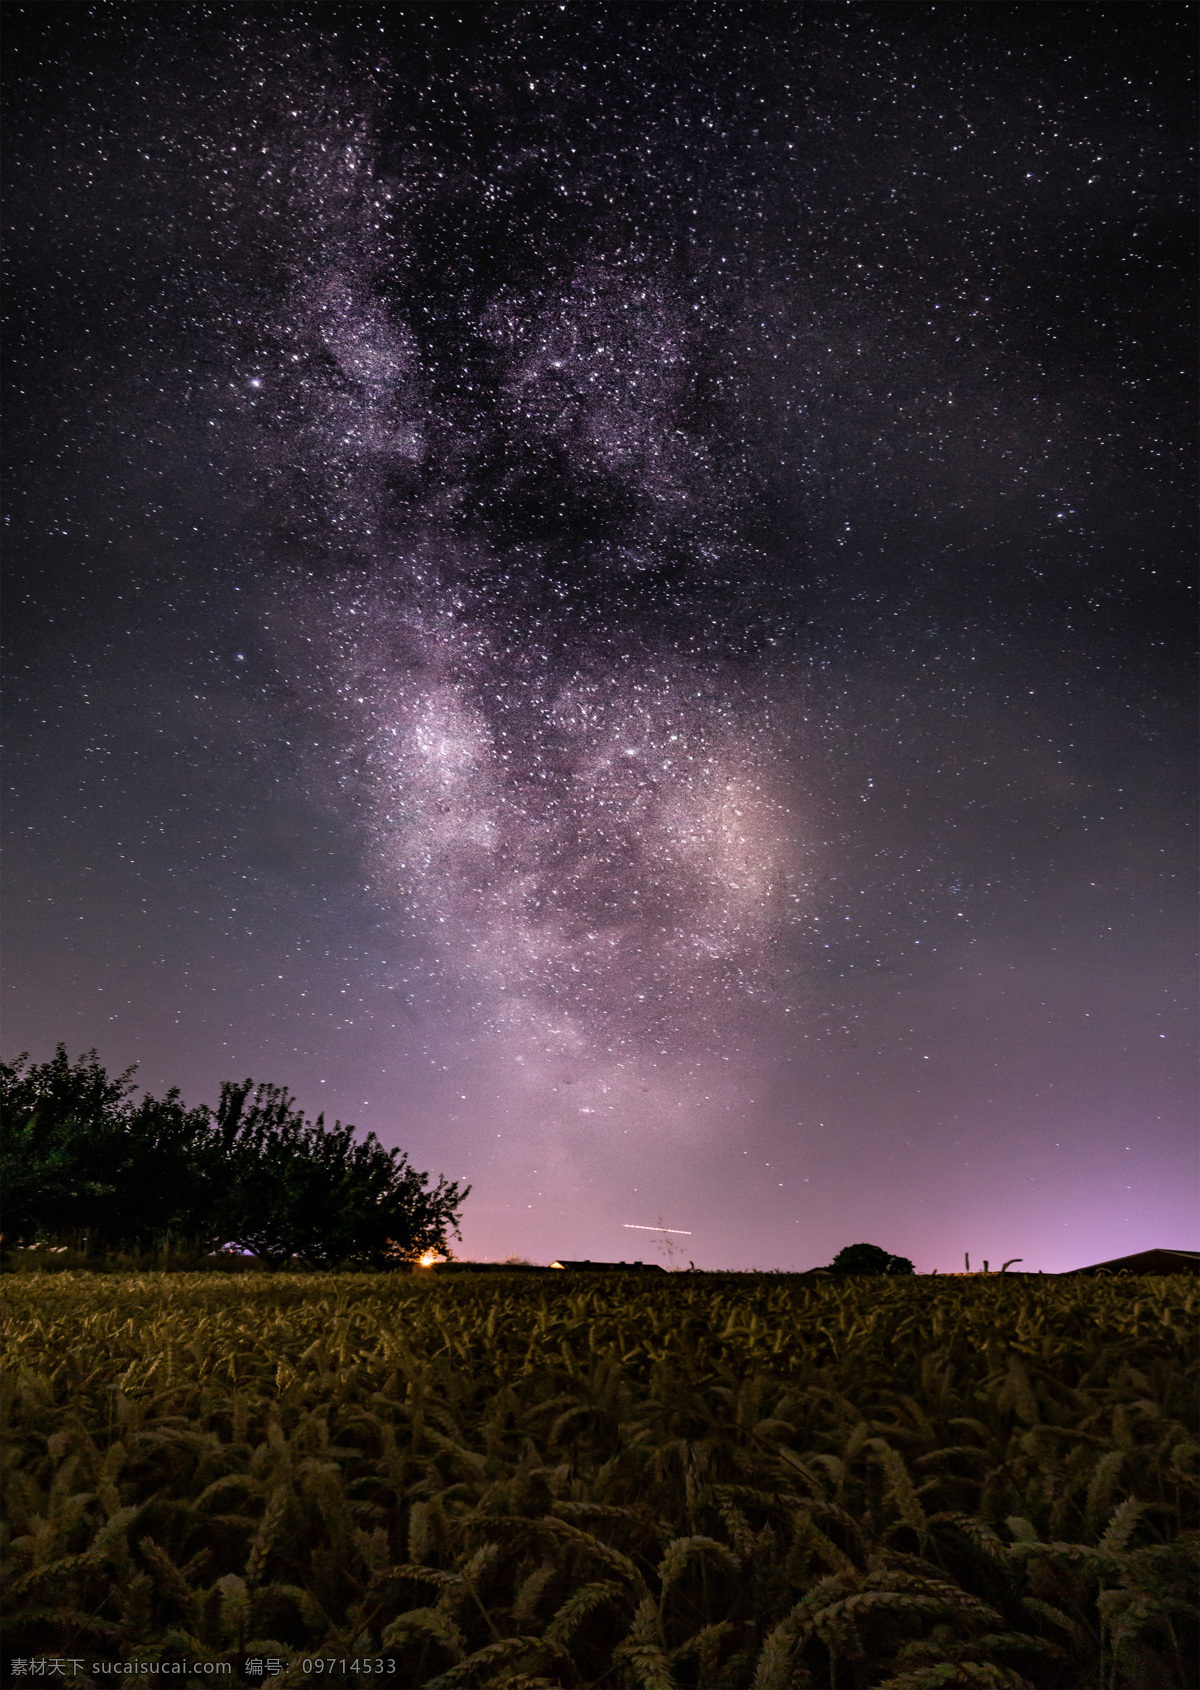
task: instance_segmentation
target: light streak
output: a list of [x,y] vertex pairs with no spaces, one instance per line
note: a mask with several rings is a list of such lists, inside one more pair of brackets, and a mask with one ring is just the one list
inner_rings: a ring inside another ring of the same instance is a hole
[[625,1229],[642,1230],[649,1230],[658,1233],[673,1233],[688,1236],[693,1235],[689,1229],[675,1229],[657,1226],[648,1226],[635,1223],[621,1223]]

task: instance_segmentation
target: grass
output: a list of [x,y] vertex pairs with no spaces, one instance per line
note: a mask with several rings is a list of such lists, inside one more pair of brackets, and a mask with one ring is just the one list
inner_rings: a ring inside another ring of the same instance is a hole
[[302,1656],[394,1660],[390,1684],[434,1689],[776,1690],[984,1686],[1062,1690],[1192,1690],[1200,1680],[1196,1635],[1196,1280],[868,1279],[816,1283],[782,1276],[634,1276],[83,1274],[12,1275],[5,1280],[5,1655],[142,1661],[280,1656],[300,1680]]

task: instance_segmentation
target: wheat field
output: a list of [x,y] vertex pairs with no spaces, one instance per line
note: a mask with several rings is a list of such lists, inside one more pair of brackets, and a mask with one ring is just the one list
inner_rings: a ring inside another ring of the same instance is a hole
[[234,1664],[228,1683],[250,1682],[244,1659],[277,1658],[281,1683],[371,1677],[424,1690],[676,1690],[919,1690],[973,1686],[1075,1690],[1194,1690],[1197,1683],[1196,1280],[984,1278],[810,1281],[784,1276],[350,1275],[66,1274],[5,1276],[5,1657]]

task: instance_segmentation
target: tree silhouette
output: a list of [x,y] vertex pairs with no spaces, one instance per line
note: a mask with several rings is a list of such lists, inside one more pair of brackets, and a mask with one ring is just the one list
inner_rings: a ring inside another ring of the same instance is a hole
[[436,1249],[444,1255],[469,1188],[441,1178],[433,1189],[399,1150],[386,1150],[372,1133],[359,1139],[353,1126],[308,1121],[285,1089],[251,1082],[223,1085],[217,1111],[185,1107],[177,1089],[133,1102],[132,1068],[111,1079],[91,1052],[72,1064],[61,1044],[50,1062],[30,1065],[26,1054],[0,1067],[0,1162],[5,1176],[5,1244],[62,1241],[86,1250],[145,1249],[166,1245],[205,1249],[235,1243],[273,1266],[293,1259],[319,1266],[380,1266]]
[[915,1271],[913,1263],[907,1258],[893,1255],[874,1244],[859,1243],[843,1247],[830,1263],[830,1271],[849,1274],[900,1275],[912,1275]]
[[379,1266],[399,1258],[414,1259],[432,1248],[448,1255],[447,1231],[457,1231],[458,1212],[470,1189],[442,1179],[428,1191],[428,1174],[413,1170],[400,1150],[385,1150],[372,1132],[357,1141],[352,1125],[325,1127],[323,1115],[310,1124],[284,1089],[246,1081],[243,1085],[224,1084],[208,1151],[213,1208],[220,1212],[226,1237],[271,1264],[293,1257],[328,1267],[342,1262]]

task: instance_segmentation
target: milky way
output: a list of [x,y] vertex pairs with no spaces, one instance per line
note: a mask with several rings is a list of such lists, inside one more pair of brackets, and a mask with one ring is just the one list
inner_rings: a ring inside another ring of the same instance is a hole
[[196,1098],[251,1070],[473,1182],[466,1246],[476,1254],[619,1255],[660,1216],[705,1263],[810,1265],[861,1234],[928,1266],[1020,1253],[1035,1267],[1189,1241],[1178,1193],[1193,1117],[1186,894],[1190,727],[1191,194],[1183,9],[750,7],[140,9],[10,8],[10,804],[10,1040],[45,1055],[58,1037]]
[[[728,592],[738,543],[736,497],[695,391],[704,322],[654,282],[650,265],[581,263],[558,293],[497,294],[461,332],[482,368],[469,386],[471,415],[448,426],[431,396],[441,377],[360,256],[357,269],[301,285],[282,345],[301,348],[249,378],[256,396],[286,382],[303,418],[298,470],[319,495],[340,547],[358,547],[367,567],[302,595],[313,661],[330,676],[363,790],[371,870],[379,889],[427,937],[439,971],[474,993],[479,1026],[567,1057],[709,1036],[757,992],[773,938],[804,901],[799,843],[763,668],[725,653],[744,633],[715,595]],[[355,154],[345,165],[364,197],[393,196]]]

